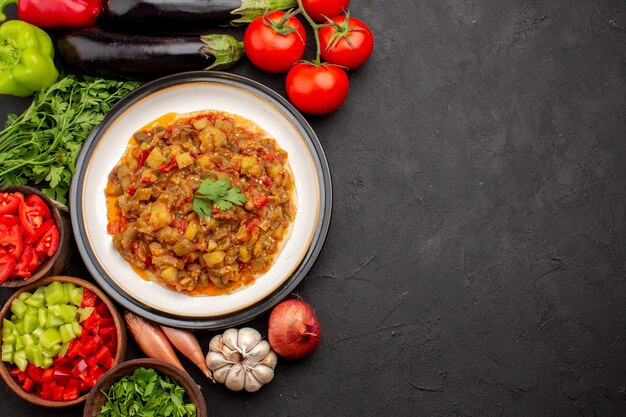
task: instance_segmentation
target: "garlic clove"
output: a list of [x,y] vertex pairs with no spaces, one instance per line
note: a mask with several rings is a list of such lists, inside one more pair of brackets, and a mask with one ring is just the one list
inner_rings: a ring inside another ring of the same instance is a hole
[[247,372],[245,377],[245,381],[244,388],[247,392],[255,392],[259,390],[263,385],[260,381],[256,379],[254,375],[248,372]]
[[254,367],[250,370],[252,374],[260,383],[265,384],[269,383],[274,377],[274,370],[266,365],[259,364]]
[[233,391],[240,391],[244,388],[245,382],[245,372],[241,364],[238,363],[233,365],[230,369],[226,378],[225,384],[227,388]]
[[222,351],[223,347],[224,347],[223,338],[221,334],[214,336],[211,340],[209,346],[209,350],[212,351]]
[[248,366],[253,366],[260,362],[270,351],[270,343],[264,340],[262,340],[255,346],[249,351],[246,357],[247,363],[248,361]]
[[232,362],[226,359],[222,353],[213,351],[210,351],[206,357],[206,363],[209,369],[213,371],[227,365],[232,364]]
[[262,336],[258,331],[250,327],[240,328],[238,335],[238,339],[237,344],[244,356],[250,351],[262,340]]
[[217,382],[224,384],[226,381],[232,367],[233,366],[229,364],[225,366],[213,371],[213,376]]
[[232,329],[227,329],[222,336],[224,345],[234,351],[239,350],[238,345],[238,335],[239,331],[234,328],[230,328]]
[[266,357],[262,359],[259,363],[267,366],[273,369],[276,367],[277,363],[277,356],[274,352],[274,351],[270,350]]

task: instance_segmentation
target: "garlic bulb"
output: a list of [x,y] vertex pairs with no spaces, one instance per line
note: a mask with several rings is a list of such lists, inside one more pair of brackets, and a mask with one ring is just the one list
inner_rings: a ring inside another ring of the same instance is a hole
[[254,329],[246,327],[241,329],[228,329],[223,334],[213,337],[209,346],[209,351],[206,357],[206,362],[214,377],[217,382],[225,384],[230,390],[237,391],[244,389],[249,392],[258,391],[263,385],[268,383],[273,379],[277,358],[276,354],[272,351],[268,342],[263,340],[259,332]]

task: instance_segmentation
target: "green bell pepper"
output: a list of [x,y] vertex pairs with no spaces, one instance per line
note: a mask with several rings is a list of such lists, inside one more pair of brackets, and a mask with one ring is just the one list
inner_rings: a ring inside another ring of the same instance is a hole
[[54,52],[53,44],[48,34],[39,28],[23,21],[12,20],[0,25],[0,94],[8,94],[23,97],[29,96],[37,91],[48,87],[56,82],[59,74],[53,62]]

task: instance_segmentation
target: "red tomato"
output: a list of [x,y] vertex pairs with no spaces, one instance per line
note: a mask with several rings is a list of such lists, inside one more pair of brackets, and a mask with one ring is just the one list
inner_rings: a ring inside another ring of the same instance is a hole
[[38,196],[34,194],[27,196],[24,201],[27,206],[33,207],[37,207],[42,213],[44,220],[49,219],[51,216],[50,210],[47,204]]
[[39,239],[36,243],[35,249],[38,254],[45,255],[49,257],[53,256],[57,250],[59,245],[59,232],[56,226],[54,225],[44,233]]
[[0,224],[9,226],[14,225],[19,225],[20,223],[19,217],[17,215],[13,215],[3,214],[5,215],[0,215]]
[[30,274],[35,271],[39,265],[39,259],[34,247],[31,245],[26,245],[23,250],[21,255],[17,261],[13,273],[10,275],[16,277],[28,278],[32,275]]
[[372,33],[368,26],[360,20],[350,17],[341,16],[333,18],[334,25],[324,26],[319,31],[321,54],[322,58],[327,62],[345,67],[349,69],[355,69],[363,65],[369,58],[373,50],[374,45],[374,41]]
[[326,18],[324,16],[331,18],[341,15],[347,10],[350,0],[302,0],[303,7],[308,15],[314,20],[318,22],[326,22]]
[[306,40],[306,33],[304,27],[297,18],[282,11],[276,11],[257,18],[251,22],[244,34],[244,46],[246,54],[252,63],[263,70],[274,73],[287,71],[302,58],[305,50]]
[[33,235],[38,228],[42,225],[44,220],[43,213],[39,207],[34,205],[32,206],[27,205],[25,201],[22,201],[19,206],[19,214],[20,220],[25,231],[27,235]]
[[5,252],[6,253],[0,252],[0,284],[4,282],[11,274],[15,267],[16,261],[15,257]]
[[258,209],[262,208],[268,204],[270,200],[267,197],[263,195],[259,196],[257,196],[253,198],[253,203],[254,207]]
[[41,235],[42,235],[49,230],[48,229],[55,225],[55,223],[53,219],[48,219],[36,230],[34,234],[24,236],[24,243],[29,244],[34,242],[38,240]]
[[23,244],[22,235],[19,229],[19,225],[14,224],[12,225],[0,225],[0,244],[6,252],[16,258],[20,256],[23,248]]
[[327,114],[332,112],[339,108],[346,98],[348,94],[349,86],[349,80],[344,70],[339,67],[332,65],[316,65],[308,63],[301,63],[294,66],[289,72],[286,79],[286,88],[287,94],[291,102],[301,111],[312,114]]
[[23,194],[15,192],[17,193],[0,193],[0,215],[5,214],[13,214],[17,212],[19,205],[23,198]]

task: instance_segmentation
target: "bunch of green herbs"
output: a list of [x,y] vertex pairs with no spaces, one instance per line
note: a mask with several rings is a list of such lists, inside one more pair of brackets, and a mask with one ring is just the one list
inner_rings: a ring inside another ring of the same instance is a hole
[[104,393],[108,400],[102,408],[98,417],[128,417],[132,416],[153,417],[189,417],[196,416],[196,404],[185,402],[187,396],[185,390],[168,377],[159,375],[154,369],[140,367],[135,370],[133,374],[124,377],[112,385],[108,393]]
[[21,115],[9,114],[4,131],[0,131],[0,185],[27,184],[43,185],[43,193],[62,203],[66,202],[71,179],[76,169],[76,159],[84,141],[93,128],[99,124],[115,103],[141,84],[133,81],[119,81],[92,77],[67,75],[48,88],[40,91],[36,94],[30,107]]

